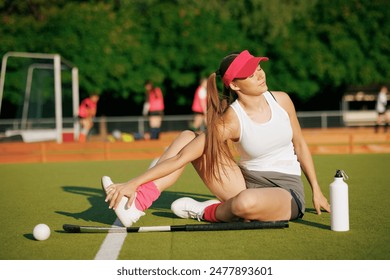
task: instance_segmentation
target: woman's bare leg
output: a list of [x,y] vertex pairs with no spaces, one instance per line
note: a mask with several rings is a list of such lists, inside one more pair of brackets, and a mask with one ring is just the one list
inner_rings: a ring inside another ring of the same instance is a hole
[[[282,188],[268,188],[246,189],[245,181],[240,169],[235,162],[229,159],[224,159],[225,174],[221,171],[222,177],[220,182],[215,180],[206,183],[204,174],[205,162],[204,156],[192,162],[194,167],[211,192],[220,200],[223,202],[216,210],[216,216],[218,220],[227,222],[236,220],[240,218],[248,220],[259,220],[263,221],[280,220],[287,220],[297,215],[298,209],[290,193]],[[178,154],[180,150],[195,138],[196,134],[190,131],[184,131],[178,136],[160,158],[158,162],[161,162]],[[183,172],[184,167],[167,176],[154,181],[160,191],[162,191],[174,184]]]
[[273,221],[278,220],[289,220],[298,216],[298,208],[290,193],[286,190],[281,188],[274,187],[272,188],[267,188],[247,189],[218,207],[216,213],[218,220],[227,222],[235,220],[239,217],[246,220]]
[[[165,151],[162,155],[157,162],[157,166],[161,162],[178,154],[183,147],[184,147],[196,137],[195,133],[191,131],[182,131]],[[155,180],[154,182],[159,190],[161,192],[174,184],[178,179],[182,173],[184,169],[184,167],[162,178]]]
[[202,114],[195,114],[193,124],[193,128],[197,130],[199,130],[204,122],[204,115]]
[[[222,182],[213,181],[206,184],[210,191],[223,202],[216,210],[216,216],[217,220],[227,222],[234,221],[240,218],[246,220],[272,221],[277,220],[289,220],[293,217],[297,217],[298,208],[290,193],[286,190],[281,188],[267,188],[247,189],[241,170],[236,163],[229,159],[225,159],[225,163],[226,176],[222,176]],[[201,158],[192,163],[200,176],[206,183],[201,166],[205,158]]]
[[162,119],[162,117],[160,116],[150,116],[149,119],[150,127],[153,128],[157,128],[161,127]]
[[[238,166],[233,160],[229,159],[225,159],[224,162],[220,163],[221,173],[222,177],[220,182],[216,180],[207,181],[204,175],[205,173],[204,171],[207,167],[205,156],[204,156],[192,162],[194,167],[201,178],[208,188],[218,199],[222,201],[226,201],[231,198],[237,195],[242,191],[246,189],[245,181],[240,168]],[[223,168],[222,164],[224,164],[224,170]]]

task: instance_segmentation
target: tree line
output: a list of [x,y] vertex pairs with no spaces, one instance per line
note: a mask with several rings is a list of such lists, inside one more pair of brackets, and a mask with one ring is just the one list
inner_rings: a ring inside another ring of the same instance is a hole
[[[105,106],[104,113],[110,115],[136,115],[140,113],[144,97],[144,81],[149,79],[162,88],[167,101],[167,114],[181,113],[189,108],[199,79],[215,71],[222,57],[231,52],[246,49],[259,56],[268,56],[270,60],[262,64],[267,74],[267,81],[270,89],[287,91],[302,108],[314,100],[327,101],[313,107],[325,107],[329,104],[337,104],[346,88],[352,85],[379,85],[390,81],[390,19],[389,14],[390,2],[386,0],[241,0],[128,0],[55,0],[51,1],[39,0],[18,1],[0,0],[0,56],[10,51],[57,53],[78,66],[80,75],[80,90],[82,97],[94,92],[101,95],[104,102],[116,106]],[[20,81],[20,68],[15,61],[8,71],[7,87],[12,91]],[[9,104],[21,102],[8,93],[6,97]],[[65,83],[70,81],[65,75]]]

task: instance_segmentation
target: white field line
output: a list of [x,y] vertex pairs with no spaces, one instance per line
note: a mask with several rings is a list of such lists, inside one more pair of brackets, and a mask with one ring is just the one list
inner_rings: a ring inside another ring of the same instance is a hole
[[[127,233],[108,233],[94,259],[97,260],[116,260],[118,257],[123,244],[125,239],[127,235]],[[122,223],[120,222],[118,218],[117,218],[112,226],[123,227]],[[160,158],[155,158],[151,163],[149,167],[147,168],[151,168],[156,164],[159,159]]]
[[[127,233],[108,233],[94,259],[97,260],[116,260],[118,257],[125,239],[127,235]],[[119,219],[116,219],[113,225],[119,227],[123,227]]]

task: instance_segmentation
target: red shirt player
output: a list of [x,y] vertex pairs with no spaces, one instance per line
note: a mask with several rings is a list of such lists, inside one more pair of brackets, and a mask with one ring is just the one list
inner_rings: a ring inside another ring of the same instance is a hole
[[195,92],[194,98],[192,106],[192,110],[194,114],[194,119],[191,130],[197,131],[201,129],[202,124],[205,124],[206,109],[207,99],[207,79],[202,79],[199,86],[198,87]]
[[93,125],[93,118],[95,117],[97,109],[97,104],[99,100],[99,96],[95,94],[94,94],[89,97],[84,99],[81,103],[79,107],[79,114],[78,114],[80,121],[81,126],[82,126],[79,137],[79,142],[86,142],[89,131],[92,129]]
[[160,88],[154,86],[151,81],[146,81],[145,85],[146,93],[146,99],[149,104],[149,117],[150,135],[151,139],[159,139],[160,129],[164,112],[164,100],[162,92]]

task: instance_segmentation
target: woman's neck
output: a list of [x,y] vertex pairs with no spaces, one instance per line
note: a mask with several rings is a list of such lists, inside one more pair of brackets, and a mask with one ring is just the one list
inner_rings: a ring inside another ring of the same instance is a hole
[[263,93],[263,94],[256,96],[241,96],[238,100],[241,106],[249,117],[254,121],[259,123],[263,123],[271,119],[271,110],[269,105]]

